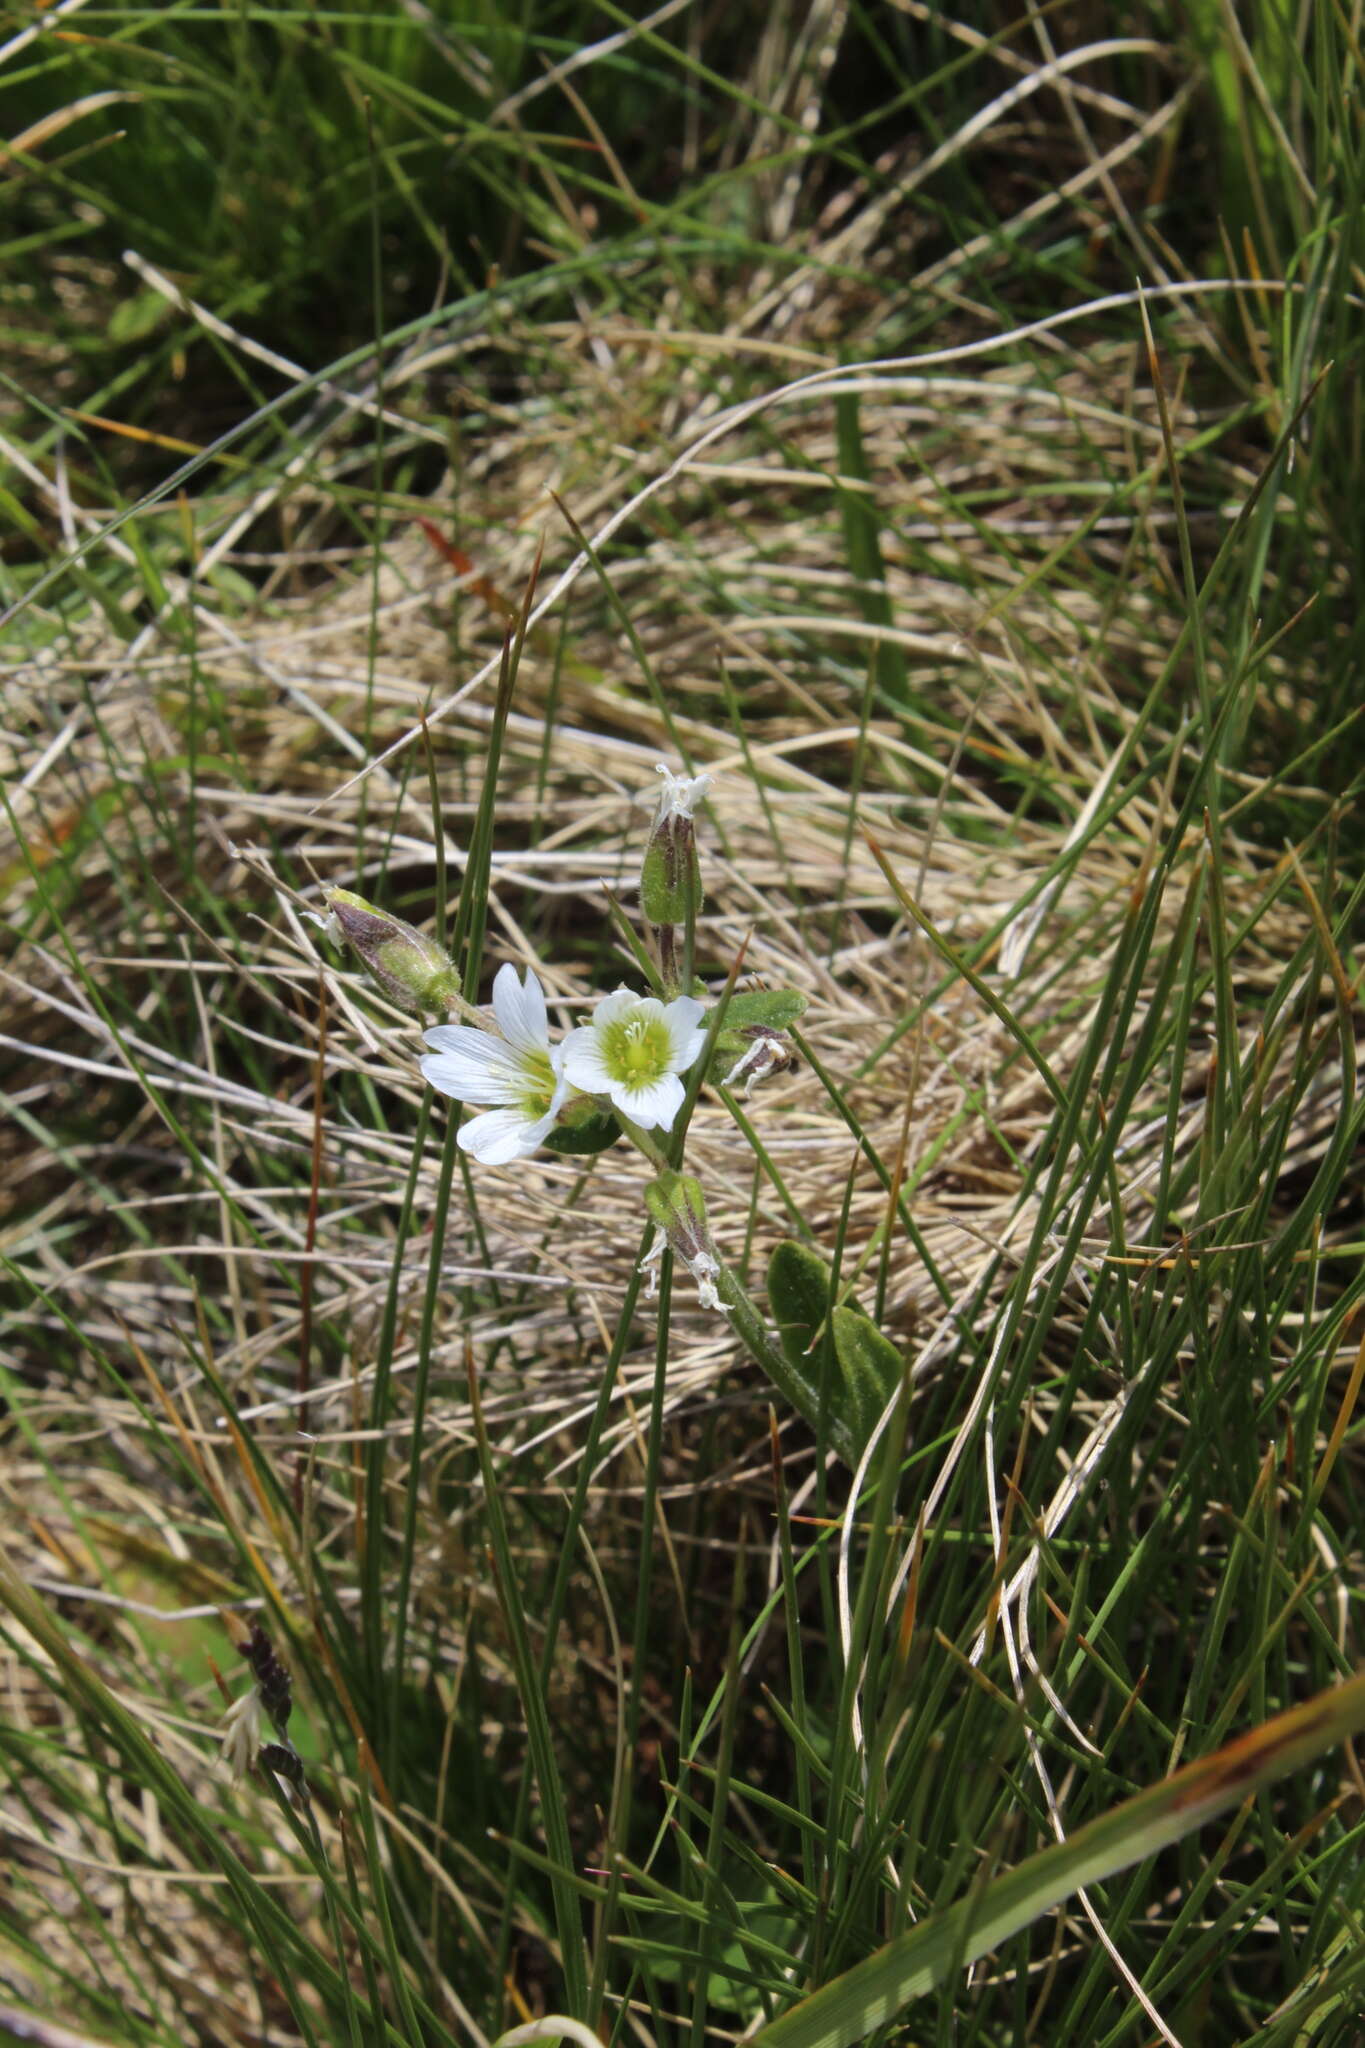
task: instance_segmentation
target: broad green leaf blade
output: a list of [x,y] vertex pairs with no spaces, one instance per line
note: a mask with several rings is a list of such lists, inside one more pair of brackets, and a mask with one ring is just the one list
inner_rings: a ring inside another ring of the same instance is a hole
[[795,1368],[810,1369],[809,1351],[829,1315],[831,1277],[828,1262],[807,1246],[786,1240],[775,1247],[770,1257],[768,1271],[768,1294],[784,1355]]
[[617,1142],[621,1134],[620,1124],[614,1113],[609,1111],[591,1117],[581,1124],[562,1126],[551,1132],[544,1142],[545,1149],[561,1156],[592,1156],[605,1150]]
[[827,1325],[832,1333],[838,1371],[830,1391],[837,1422],[857,1451],[864,1445],[902,1376],[902,1360],[896,1347],[857,1306],[831,1306],[832,1271],[825,1259],[805,1245],[786,1240],[774,1249],[769,1262],[768,1292],[787,1364],[810,1381],[818,1369],[817,1341]]
[[831,1319],[842,1390],[848,1406],[848,1421],[859,1444],[865,1444],[902,1377],[902,1361],[896,1346],[879,1331],[868,1316],[851,1307],[834,1308]]
[[755,1027],[775,1032],[786,1030],[803,1016],[808,1007],[808,998],[797,990],[764,988],[740,991],[731,996],[726,1015],[725,1032],[742,1033]]
[[1365,1728],[1365,1677],[1364,1673],[1268,1721],[1085,1825],[1067,1841],[1050,1847],[986,1883],[963,1900],[901,1936],[808,1996],[755,2036],[756,2048],[849,2048],[896,2020],[910,2001],[934,1991],[950,1973],[970,1965],[1085,1886],[1099,1882],[1151,1856]]

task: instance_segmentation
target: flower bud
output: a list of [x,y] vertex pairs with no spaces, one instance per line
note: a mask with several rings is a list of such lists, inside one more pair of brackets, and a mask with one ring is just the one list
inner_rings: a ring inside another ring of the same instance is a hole
[[383,913],[354,892],[332,887],[323,893],[330,919],[384,992],[404,1006],[422,1011],[446,1011],[455,1006],[460,996],[459,979],[446,952],[432,940],[404,921]]
[[655,1290],[654,1268],[666,1246],[688,1269],[697,1283],[700,1306],[731,1313],[716,1287],[722,1271],[708,1230],[704,1196],[699,1182],[693,1177],[665,1170],[645,1190],[645,1206],[659,1233],[640,1270],[649,1270],[652,1294]]

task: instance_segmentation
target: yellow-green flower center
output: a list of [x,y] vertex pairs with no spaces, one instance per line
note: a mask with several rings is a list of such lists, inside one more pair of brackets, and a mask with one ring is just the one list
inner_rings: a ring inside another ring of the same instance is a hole
[[524,1088],[516,1105],[529,1120],[537,1121],[549,1113],[556,1088],[556,1080],[548,1055],[539,1053],[522,1053]]
[[647,1085],[667,1074],[670,1050],[669,1034],[661,1018],[637,1017],[608,1026],[604,1036],[604,1059],[613,1081],[631,1088]]

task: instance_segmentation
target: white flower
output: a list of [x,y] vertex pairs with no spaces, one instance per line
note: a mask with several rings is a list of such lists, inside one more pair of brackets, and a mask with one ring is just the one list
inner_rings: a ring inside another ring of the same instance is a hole
[[598,1005],[591,1022],[568,1033],[563,1045],[563,1073],[569,1084],[585,1093],[608,1096],[615,1109],[641,1128],[670,1130],[686,1095],[678,1076],[692,1066],[701,1051],[706,1033],[697,1027],[705,1006],[691,997],[679,996],[666,1006],[655,997],[638,997],[623,985]]
[[495,1105],[459,1129],[458,1144],[482,1163],[499,1166],[534,1153],[553,1127],[568,1089],[562,1073],[564,1047],[550,1046],[544,994],[536,975],[528,969],[521,985],[511,964],[503,964],[494,980],[493,1009],[501,1034],[461,1025],[441,1025],[425,1031],[425,1042],[434,1050],[421,1059],[422,1073],[433,1088],[470,1105]]
[[233,1701],[224,1714],[221,1740],[223,1757],[229,1768],[234,1782],[241,1782],[251,1768],[262,1745],[263,1727],[262,1707],[257,1689],[254,1685],[249,1691]]
[[691,820],[697,804],[704,800],[713,779],[706,773],[691,779],[674,775],[664,762],[656,763],[656,770],[664,779],[659,795],[659,809],[655,824],[655,830],[668,819],[674,817]]

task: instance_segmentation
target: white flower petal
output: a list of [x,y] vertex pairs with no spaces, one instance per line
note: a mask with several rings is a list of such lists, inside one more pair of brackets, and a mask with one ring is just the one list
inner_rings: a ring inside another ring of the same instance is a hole
[[588,1094],[606,1093],[611,1088],[611,1077],[606,1065],[603,1040],[592,1025],[578,1027],[568,1033],[562,1044],[562,1069],[565,1079],[574,1087]]
[[670,1068],[677,1073],[687,1072],[700,1055],[706,1040],[706,1031],[698,1029],[685,1038],[681,1046],[675,1046],[670,1059]]
[[665,1014],[672,1026],[675,1020],[681,1028],[694,1028],[704,1016],[706,1007],[705,1003],[694,997],[686,995],[678,995],[667,1007]]
[[553,1121],[553,1117],[530,1120],[519,1108],[497,1108],[477,1116],[459,1129],[457,1143],[484,1165],[502,1165],[530,1155],[538,1148]]
[[536,975],[528,968],[523,985],[518,982],[516,971],[508,962],[500,968],[494,982],[493,1005],[498,1024],[507,1042],[516,1049],[527,1052],[544,1052],[548,1046],[548,1021],[543,991]]
[[426,1034],[428,1040],[441,1039],[438,1050],[421,1058],[420,1067],[429,1084],[439,1092],[471,1104],[501,1104],[518,1101],[527,1089],[527,1076],[522,1062],[507,1048],[487,1034],[462,1026],[445,1026]]
[[624,985],[620,985],[614,992],[599,1003],[593,1013],[591,1024],[584,1028],[597,1030],[617,1021],[634,1009],[642,1000]]
[[[703,1036],[696,1031],[705,1012],[705,1005],[696,999],[688,996],[678,996],[661,1013],[671,1046],[678,1052],[695,1037]],[[688,1063],[695,1058],[699,1043],[689,1056]]]
[[642,1085],[631,1088],[618,1083],[610,1088],[611,1100],[615,1106],[642,1129],[660,1128],[666,1131],[671,1129],[677,1113],[685,1098],[685,1090],[676,1075],[669,1073]]
[[487,1042],[490,1034],[464,1025],[445,1024],[428,1028],[423,1034],[424,1042],[435,1051],[461,1052],[471,1040]]

